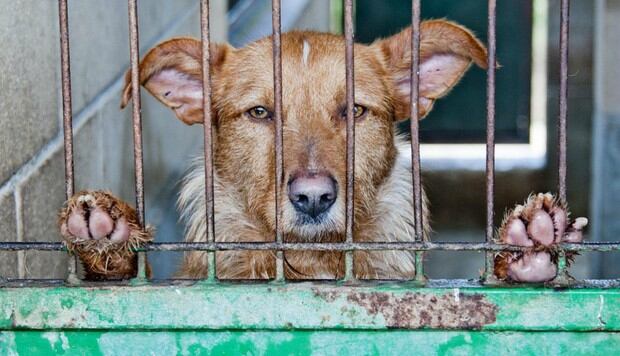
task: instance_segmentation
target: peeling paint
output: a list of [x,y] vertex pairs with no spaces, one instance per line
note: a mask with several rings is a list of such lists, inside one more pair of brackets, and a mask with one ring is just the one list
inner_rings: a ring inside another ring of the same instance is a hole
[[70,348],[69,342],[67,338],[64,333],[60,332],[46,332],[40,335],[50,343],[50,348],[59,352],[61,348],[63,351],[68,351]]
[[541,288],[470,288],[466,287],[430,288],[415,288],[410,285],[387,284],[351,286],[305,283],[274,287],[268,284],[209,284],[155,286],[44,287],[0,288],[0,330],[63,330],[67,329],[106,330],[293,330],[306,329],[383,330],[391,328],[412,329],[477,329],[501,331],[620,331],[620,289],[578,289],[556,290]]
[[466,295],[453,298],[447,294],[439,296],[408,292],[399,298],[388,293],[355,293],[347,295],[347,300],[363,307],[372,315],[382,314],[388,327],[413,329],[424,328],[459,329],[479,329],[496,321],[497,306],[491,303],[483,296],[478,294]]
[[602,295],[599,296],[600,302],[599,308],[598,312],[597,317],[602,327],[606,325],[606,323],[602,318],[602,314],[605,302],[604,301],[604,296]]

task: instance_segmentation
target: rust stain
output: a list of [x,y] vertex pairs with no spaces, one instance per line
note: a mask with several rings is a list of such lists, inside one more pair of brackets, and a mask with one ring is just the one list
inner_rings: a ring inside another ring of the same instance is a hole
[[[390,293],[378,292],[352,292],[347,294],[348,302],[354,303],[366,309],[369,314],[374,315],[382,314],[388,327],[412,329],[425,328],[460,329],[479,329],[484,325],[496,322],[497,306],[487,300],[482,294],[464,294],[458,293],[458,298],[451,294],[439,295],[440,296],[409,292],[401,296],[396,296]],[[333,292],[323,294],[324,300],[335,299]]]
[[335,291],[331,290],[324,290],[320,288],[312,288],[315,297],[321,298],[322,299],[328,302],[333,302],[343,293]]
[[[498,310],[496,305],[490,302],[482,294],[464,294],[457,290],[453,293],[448,293],[441,295],[433,295],[411,292],[398,296],[388,292],[370,292],[323,290],[317,288],[313,290],[315,296],[331,303],[342,297],[346,297],[347,302],[363,307],[371,315],[381,315],[385,320],[387,327],[412,329],[427,328],[454,329],[480,329],[485,325],[495,323]],[[347,307],[342,313],[349,312]]]

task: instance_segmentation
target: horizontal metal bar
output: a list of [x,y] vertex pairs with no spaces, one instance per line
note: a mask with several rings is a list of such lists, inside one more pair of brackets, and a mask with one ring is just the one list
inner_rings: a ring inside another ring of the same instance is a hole
[[[358,279],[346,286],[370,287],[385,284],[413,287],[420,289],[472,288],[479,288],[518,287],[523,286],[536,287],[545,286],[545,284],[519,283],[505,283],[489,286],[479,279],[434,279],[428,278],[422,288],[408,280],[396,280]],[[154,287],[188,287],[198,284],[216,284],[222,287],[268,284],[271,280],[221,280],[211,281],[203,279],[194,279],[180,278],[162,279],[154,278],[148,280],[148,285]],[[0,288],[43,288],[68,286],[65,279],[28,279],[6,278],[0,281]],[[582,279],[571,282],[570,287],[575,288],[606,289],[620,288],[620,279]],[[145,284],[136,284],[129,280],[104,280],[102,281],[82,281],[79,287],[90,288],[131,287],[143,288]],[[316,286],[338,286],[343,284],[341,280],[332,279],[311,281],[307,280],[287,280],[287,284],[298,285],[304,285],[310,283]]]
[[[468,242],[365,242],[343,243],[287,243],[265,242],[231,242],[197,243],[180,242],[176,243],[160,242],[162,243],[149,243],[135,250],[138,251],[220,251],[243,250],[323,251],[387,250],[432,251],[512,251],[516,252],[528,250],[527,247],[488,243]],[[62,243],[48,242],[1,242],[0,251],[18,251],[27,250],[50,251],[65,251],[66,247]],[[620,242],[589,242],[578,244],[562,244],[557,246],[567,251],[577,252],[582,251],[594,251],[605,252],[620,251]]]

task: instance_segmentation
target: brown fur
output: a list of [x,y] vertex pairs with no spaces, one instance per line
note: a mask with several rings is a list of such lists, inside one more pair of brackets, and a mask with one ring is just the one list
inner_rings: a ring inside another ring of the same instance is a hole
[[[570,218],[570,213],[566,204],[550,193],[539,193],[537,194],[531,194],[526,200],[523,205],[518,205],[514,208],[506,212],[502,222],[495,238],[495,242],[499,244],[505,244],[507,237],[506,227],[511,219],[520,219],[526,223],[530,222],[534,213],[540,209],[550,212],[556,209],[560,209],[566,212],[566,216]],[[516,252],[502,251],[495,254],[494,259],[494,273],[496,278],[503,281],[510,281],[508,273],[510,263],[515,261],[522,257],[524,253],[544,251],[550,254],[552,262],[557,264],[559,255],[557,245],[558,241],[554,244],[550,246],[546,246],[533,239],[534,246],[530,247],[524,252]],[[571,265],[578,254],[578,252],[566,252],[567,266]],[[563,231],[570,228],[570,219],[567,219],[566,226],[562,228]],[[558,239],[561,240],[563,236]]]
[[[213,96],[216,236],[216,241],[274,241],[275,182],[274,129],[273,121],[251,119],[245,112],[258,105],[274,111],[271,37],[267,37],[237,50],[225,44],[211,47],[211,67]],[[354,237],[356,241],[410,241],[413,233],[410,175],[406,162],[399,158],[406,149],[403,139],[395,135],[394,122],[409,117],[410,63],[410,29],[368,46],[355,44],[355,101],[369,110],[356,124]],[[341,114],[345,107],[345,75],[344,40],[341,36],[311,32],[292,32],[282,35],[282,50],[284,145],[284,171],[283,192],[290,177],[297,172],[326,171],[338,182],[338,198],[332,209],[329,223],[321,227],[301,227],[295,224],[295,213],[284,193],[282,203],[284,240],[288,242],[344,242],[344,215],[346,123]],[[188,124],[202,123],[203,119],[201,91],[201,43],[194,39],[180,38],[166,41],[148,52],[140,64],[140,82],[160,101],[174,110],[178,118]],[[473,62],[482,67],[486,66],[486,49],[467,29],[450,22],[438,20],[423,22],[421,36],[420,117],[427,116],[435,100],[447,94]],[[218,277],[223,278],[273,278],[275,273],[275,259],[272,251],[228,251],[216,253]],[[344,255],[338,252],[290,251],[285,254],[286,266],[285,273],[288,278],[338,278],[344,275]],[[414,274],[410,252],[358,251],[355,255],[355,274],[361,278],[409,278]],[[179,202],[182,213],[187,221],[186,241],[205,241],[203,167],[197,164],[186,178]],[[189,252],[184,261],[179,276],[199,278],[207,275],[206,252]],[[121,104],[123,108],[130,100],[131,84],[128,72]],[[424,198],[424,235],[428,234],[428,215]]]
[[[60,228],[68,250],[77,254],[82,262],[86,275],[86,279],[92,280],[107,279],[122,279],[134,276],[137,269],[137,258],[134,249],[144,243],[152,240],[153,231],[150,227],[143,231],[140,226],[135,209],[107,192],[95,191],[83,191],[76,194],[69,200],[59,214],[58,224],[62,227],[66,225],[70,213],[76,209],[97,206],[103,208],[115,220],[122,216],[126,218],[131,231],[129,239],[122,243],[114,243],[106,239],[98,240],[79,240],[70,235],[66,228]],[[81,199],[88,196],[93,198],[87,200]]]

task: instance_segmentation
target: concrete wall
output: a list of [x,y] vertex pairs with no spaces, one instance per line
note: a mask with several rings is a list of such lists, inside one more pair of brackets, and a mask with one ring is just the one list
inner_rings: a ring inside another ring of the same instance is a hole
[[[60,241],[55,222],[58,209],[64,201],[64,164],[62,146],[58,12],[56,1],[0,0],[0,42],[2,46],[0,53],[0,209],[0,241]],[[107,189],[130,202],[134,201],[132,148],[131,109],[120,111],[119,102],[123,74],[128,67],[128,32],[127,1],[69,0],[69,7],[73,110],[74,116],[76,192],[82,189]],[[156,206],[159,198],[171,188],[171,183],[182,173],[191,154],[202,150],[202,128],[184,126],[165,108],[145,93],[143,97],[143,112],[146,206]],[[177,35],[199,36],[199,1],[189,0],[163,1],[143,1],[139,3],[140,42],[142,53],[161,40]],[[66,254],[55,252],[0,253],[0,276],[27,278],[64,278],[66,271]],[[221,41],[226,38],[226,1],[212,1],[212,31],[214,40]],[[154,208],[146,220],[157,225],[158,210]]]
[[[0,0],[0,42],[3,46],[0,52],[0,215],[0,241],[61,241],[56,226],[57,213],[64,200],[64,162],[62,146],[62,113],[60,81],[58,10],[56,1]],[[129,58],[127,0],[69,0],[69,15],[74,123],[75,189],[106,189],[131,203],[135,201],[133,169],[131,109],[119,110],[122,76],[127,69]],[[202,126],[188,127],[178,121],[170,111],[144,92],[142,98],[146,211],[146,222],[157,227],[156,241],[181,241],[184,227],[179,223],[174,204],[180,178],[192,157],[202,153]],[[139,2],[139,18],[141,54],[161,40],[178,35],[199,37],[199,0],[149,0]],[[0,252],[0,278],[65,278],[67,269],[66,252]],[[293,0],[283,3],[283,29],[304,28],[327,31],[329,27],[329,0]],[[211,1],[211,28],[213,41],[232,41],[242,46],[239,35],[228,38],[227,0]],[[149,253],[155,277],[166,277],[173,274],[182,253]],[[235,28],[266,35],[271,31],[270,3],[266,0],[256,3],[252,9],[264,9],[260,14],[266,25],[259,28],[246,21],[236,21]],[[256,11],[250,13],[243,16],[257,16]]]

